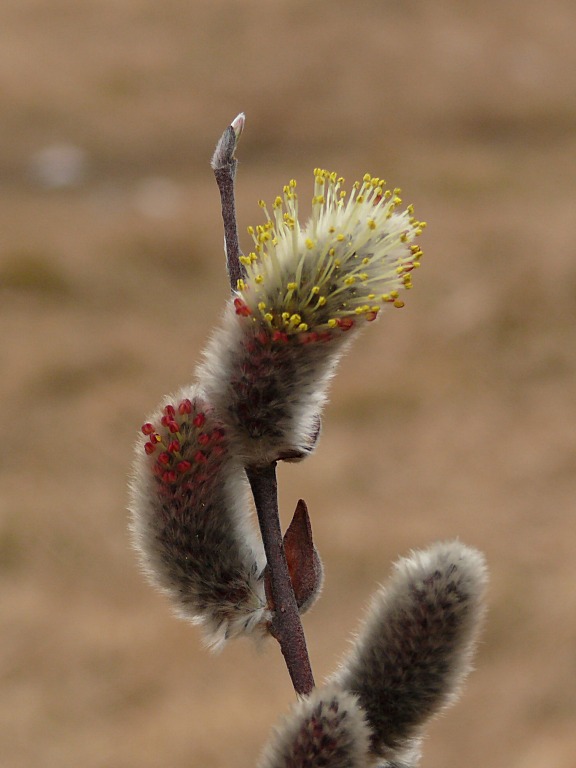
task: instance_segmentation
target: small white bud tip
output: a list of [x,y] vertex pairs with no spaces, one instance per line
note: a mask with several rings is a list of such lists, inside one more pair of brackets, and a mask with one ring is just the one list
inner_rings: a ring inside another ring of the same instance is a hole
[[237,144],[243,131],[245,122],[245,113],[242,112],[237,115],[237,117],[232,121],[231,126],[235,134],[236,140],[236,144]]

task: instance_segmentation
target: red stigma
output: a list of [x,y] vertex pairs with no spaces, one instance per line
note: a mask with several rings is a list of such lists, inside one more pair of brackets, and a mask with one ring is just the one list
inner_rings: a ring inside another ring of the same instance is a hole
[[155,445],[151,442],[146,442],[144,446],[144,449],[147,455],[151,455],[155,450]]
[[190,470],[192,465],[189,461],[183,460],[177,464],[177,468],[179,472],[184,473]]
[[284,332],[277,330],[273,333],[272,337],[272,341],[275,342],[287,342],[288,340],[288,336],[289,335]]
[[147,436],[151,435],[155,432],[155,428],[154,425],[149,422],[143,424],[141,428],[142,433]]
[[246,317],[251,315],[253,313],[241,298],[235,298],[234,301],[235,310],[237,315]]
[[209,443],[211,438],[209,434],[205,433],[203,433],[198,436],[198,442],[201,446],[205,446]]
[[170,455],[168,453],[164,452],[160,454],[158,458],[158,462],[163,465],[169,465],[171,461]]
[[162,474],[162,479],[164,483],[168,484],[175,483],[177,480],[177,473],[173,470],[169,470],[171,471],[167,471]]
[[342,318],[338,318],[336,322],[338,326],[342,331],[346,331],[351,329],[354,325],[354,319],[350,317],[346,317]]
[[178,423],[172,420],[167,423],[167,425],[166,425],[171,433],[178,433],[179,431],[179,427]]
[[178,411],[180,415],[190,414],[192,411],[192,404],[190,400],[186,398],[180,402],[178,407]]
[[164,407],[163,411],[166,416],[170,418],[169,419],[173,420],[175,416],[175,408],[171,405],[169,404]]
[[168,452],[172,453],[176,453],[180,451],[181,445],[180,447],[180,443],[178,440],[174,440],[172,441],[171,441],[167,448]]
[[204,464],[208,461],[206,457],[201,451],[197,451],[194,457],[195,462],[200,464]]

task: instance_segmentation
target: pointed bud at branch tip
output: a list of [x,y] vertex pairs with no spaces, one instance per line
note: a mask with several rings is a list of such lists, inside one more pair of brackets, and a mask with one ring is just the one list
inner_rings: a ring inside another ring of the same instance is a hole
[[244,128],[245,122],[245,113],[241,112],[237,116],[232,122],[231,125],[236,137],[236,147]]
[[245,117],[244,113],[240,113],[232,122],[224,132],[218,142],[211,161],[211,166],[214,171],[221,170],[231,166],[235,166],[236,162],[234,157],[234,153],[245,124]]

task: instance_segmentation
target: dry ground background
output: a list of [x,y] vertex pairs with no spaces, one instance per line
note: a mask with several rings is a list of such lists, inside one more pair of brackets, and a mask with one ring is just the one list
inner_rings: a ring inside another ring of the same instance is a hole
[[367,171],[386,177],[428,222],[425,262],[403,312],[392,310],[356,344],[335,381],[320,448],[312,460],[281,470],[281,506],[285,524],[299,495],[308,500],[327,575],[325,595],[305,624],[317,679],[332,671],[377,582],[383,581],[397,556],[438,539],[457,537],[485,551],[491,568],[490,612],[475,671],[460,704],[431,726],[422,764],[428,768],[574,768],[576,764],[576,322],[576,7],[573,0],[464,1],[222,0],[1,0],[0,9],[0,388],[3,449],[0,455],[0,765],[7,768],[252,767],[271,727],[293,698],[276,645],[258,653],[242,642],[215,658],[203,651],[197,630],[173,619],[167,606],[140,578],[126,533],[126,486],[135,435],[143,417],[163,394],[186,382],[227,295],[217,191],[207,162],[219,134],[240,109],[248,114],[241,145],[238,205],[241,227],[261,221],[257,198],[272,199],[290,177],[298,178],[302,200],[310,195],[313,166],[333,167],[350,181]]

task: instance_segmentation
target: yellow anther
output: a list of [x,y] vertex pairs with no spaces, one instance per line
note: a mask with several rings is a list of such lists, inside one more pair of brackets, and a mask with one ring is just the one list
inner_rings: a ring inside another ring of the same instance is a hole
[[318,306],[324,306],[327,302],[327,300],[325,296],[320,296],[317,303]]
[[267,313],[264,316],[264,318],[267,322],[271,323],[273,320],[273,316],[271,313]]
[[245,281],[241,278],[240,277],[237,281],[237,290],[242,291],[246,289],[246,285]]
[[372,230],[376,229],[376,223],[373,219],[369,219],[368,222],[368,227],[371,231]]
[[405,306],[405,304],[402,300],[398,299],[397,298],[394,302],[394,307],[399,308],[401,308]]
[[328,326],[331,328],[335,328],[337,325],[337,321],[334,319],[332,318],[328,320]]
[[364,257],[362,260],[362,264],[364,265],[368,265],[370,262],[370,258],[368,257]]
[[350,275],[344,279],[344,283],[349,286],[354,285],[356,282],[356,277],[352,275]]
[[320,292],[320,287],[318,286],[314,286],[311,290],[311,294],[316,295]]
[[337,241],[341,242],[345,240],[345,238],[344,234],[340,233],[341,234],[338,234],[336,238],[337,240]]
[[302,332],[307,331],[309,326],[305,323],[302,323],[298,326],[297,331]]
[[289,282],[287,285],[288,290],[292,290],[290,291],[296,290],[298,286],[297,283],[293,282]]
[[264,277],[260,274],[255,277],[255,282],[258,284],[262,284],[264,281]]
[[258,305],[257,305],[260,312],[264,312],[266,310],[266,306],[265,302],[259,302]]
[[309,238],[307,238],[305,242],[306,247],[308,250],[312,250],[315,246],[315,245],[314,241]]
[[286,322],[288,321],[290,317],[290,313],[288,312],[283,312],[281,316],[283,321]]

